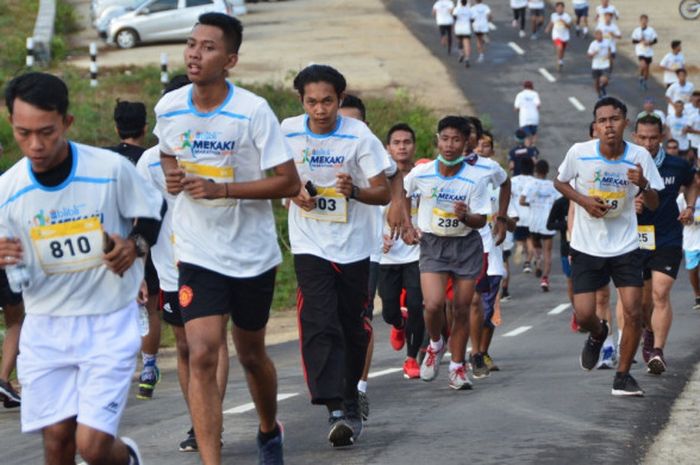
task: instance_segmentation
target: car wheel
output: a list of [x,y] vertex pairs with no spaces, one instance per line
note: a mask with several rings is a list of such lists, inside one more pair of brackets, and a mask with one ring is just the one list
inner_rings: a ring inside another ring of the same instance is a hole
[[119,48],[128,49],[134,47],[138,42],[138,34],[132,29],[122,29],[117,33],[115,37],[115,41]]

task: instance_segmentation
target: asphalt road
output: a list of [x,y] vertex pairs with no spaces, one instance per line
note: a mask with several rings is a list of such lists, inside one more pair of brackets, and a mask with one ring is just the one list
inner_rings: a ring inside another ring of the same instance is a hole
[[[447,387],[447,368],[444,364],[436,382],[404,381],[400,371],[403,355],[392,351],[387,342],[388,329],[378,316],[375,326],[377,342],[369,392],[373,410],[362,437],[354,449],[335,451],[328,446],[325,408],[310,406],[302,375],[297,341],[269,347],[279,373],[279,416],[286,428],[286,463],[382,464],[465,463],[502,464],[628,464],[640,462],[651,440],[668,420],[670,406],[682,390],[700,356],[697,340],[700,316],[691,310],[692,295],[683,270],[671,296],[676,316],[666,352],[670,370],[661,377],[649,376],[639,364],[632,371],[647,394],[643,399],[619,399],[611,396],[612,370],[585,373],[579,368],[578,358],[585,336],[571,333],[564,282],[556,256],[550,293],[541,293],[536,278],[515,271],[511,285],[513,301],[503,305],[503,324],[498,330],[490,352],[503,370],[475,383],[474,391],[454,392]],[[429,12],[431,2],[416,0],[386,0],[386,4],[434,53],[448,61],[450,71],[483,118],[492,122],[495,133],[503,140],[510,137],[518,122],[511,105],[523,79],[532,79],[543,100],[540,150],[555,167],[573,142],[585,139],[594,99],[588,63],[583,57],[588,41],[574,39],[562,75],[555,74],[550,40],[518,39],[511,25],[507,2],[491,2],[497,20],[485,62],[466,70],[439,47],[437,31]],[[133,393],[122,423],[122,433],[137,440],[148,465],[199,464],[198,454],[178,453],[177,446],[190,425],[174,372],[165,372],[152,401],[136,401]],[[255,434],[257,422],[239,365],[232,358],[230,380],[224,407],[224,463],[256,464]],[[0,444],[5,465],[41,464],[41,444],[39,436],[19,434],[17,411],[0,410]],[[643,96],[637,88],[633,64],[619,57],[609,92],[627,101],[634,116]],[[538,70],[545,67],[557,80],[552,84]],[[568,100],[575,96],[586,109],[580,112]],[[525,54],[519,55],[507,43],[516,42]],[[650,93],[660,98],[661,87],[653,86]]]

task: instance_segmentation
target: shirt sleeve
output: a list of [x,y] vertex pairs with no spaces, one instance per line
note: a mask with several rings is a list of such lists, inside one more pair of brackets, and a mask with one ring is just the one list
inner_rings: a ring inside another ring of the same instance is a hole
[[119,165],[117,171],[117,199],[119,211],[123,218],[146,218],[161,219],[161,209],[163,202],[162,196],[158,190],[153,187],[151,183],[143,182],[143,178],[139,175],[135,167],[125,158],[119,157]]
[[280,126],[276,117],[266,101],[263,101],[256,109],[251,117],[250,130],[252,141],[258,151],[260,158],[260,170],[266,170],[271,169],[288,161],[293,159],[292,152],[283,135]]
[[384,147],[378,139],[368,130],[360,135],[360,141],[358,145],[357,161],[364,175],[369,179],[379,175],[390,167],[389,158]]
[[487,215],[491,214],[491,204],[487,180],[489,178],[485,177],[480,179],[476,185],[472,196],[470,197],[468,205],[470,212],[476,214]]
[[576,155],[574,147],[570,148],[561,164],[558,169],[558,173],[557,180],[563,182],[568,183],[577,176],[576,166],[575,159]]
[[594,40],[589,46],[587,53],[590,54],[595,54],[597,51],[596,43]]
[[413,193],[417,190],[416,181],[416,168],[414,167],[408,174],[404,176],[404,180],[403,181],[404,185],[404,189],[407,197],[411,197]]
[[662,59],[660,63],[660,66],[664,67],[668,67],[669,65],[669,54],[666,54]]
[[494,186],[501,186],[508,178],[506,171],[499,165],[494,167],[490,176]]
[[521,96],[521,95],[522,94],[518,93],[514,101],[514,107],[517,109],[519,109],[521,104],[520,102]]
[[641,157],[640,164],[642,168],[644,177],[648,180],[652,189],[659,191],[664,189],[665,185],[651,156],[646,150]]
[[668,98],[673,99],[673,95],[675,88],[676,84],[675,83],[668,87],[668,88],[665,93],[665,96]]
[[676,200],[679,210],[680,211],[682,211],[687,207],[684,195],[682,194],[683,193],[679,194]]

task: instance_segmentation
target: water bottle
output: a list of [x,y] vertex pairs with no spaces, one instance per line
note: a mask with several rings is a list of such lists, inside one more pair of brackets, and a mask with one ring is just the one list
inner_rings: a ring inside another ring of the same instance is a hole
[[29,271],[24,263],[19,263],[15,265],[7,265],[5,268],[7,279],[11,290],[15,293],[21,293],[29,287],[31,279]]
[[147,309],[144,305],[139,305],[139,328],[141,337],[145,337],[149,332],[149,317]]

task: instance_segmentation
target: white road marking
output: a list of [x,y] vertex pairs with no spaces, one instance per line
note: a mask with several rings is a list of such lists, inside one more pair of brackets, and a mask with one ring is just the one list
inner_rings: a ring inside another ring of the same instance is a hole
[[565,303],[557,306],[553,309],[548,312],[548,315],[557,315],[563,312],[572,306],[571,305],[570,303]]
[[568,99],[573,106],[579,111],[585,111],[585,107],[577,98],[572,96],[573,97],[569,97]]
[[523,333],[524,333],[532,328],[532,326],[521,326],[509,332],[504,334],[503,337],[512,337],[517,336]]
[[378,377],[402,371],[402,368],[388,368],[390,369],[386,369],[374,372],[369,373],[368,378],[372,379]]
[[[247,412],[255,409],[254,403],[250,402],[224,411],[223,414],[238,414]],[[283,393],[277,395],[277,402],[282,401],[299,395],[299,393]]]
[[497,26],[491,22],[489,22],[489,27],[490,31],[494,31],[497,30]]
[[525,53],[523,49],[515,43],[513,42],[509,42],[508,45],[511,48],[519,55],[524,55]]
[[556,78],[551,74],[544,68],[539,68],[539,71],[542,76],[550,82],[554,83],[555,81],[556,83]]

